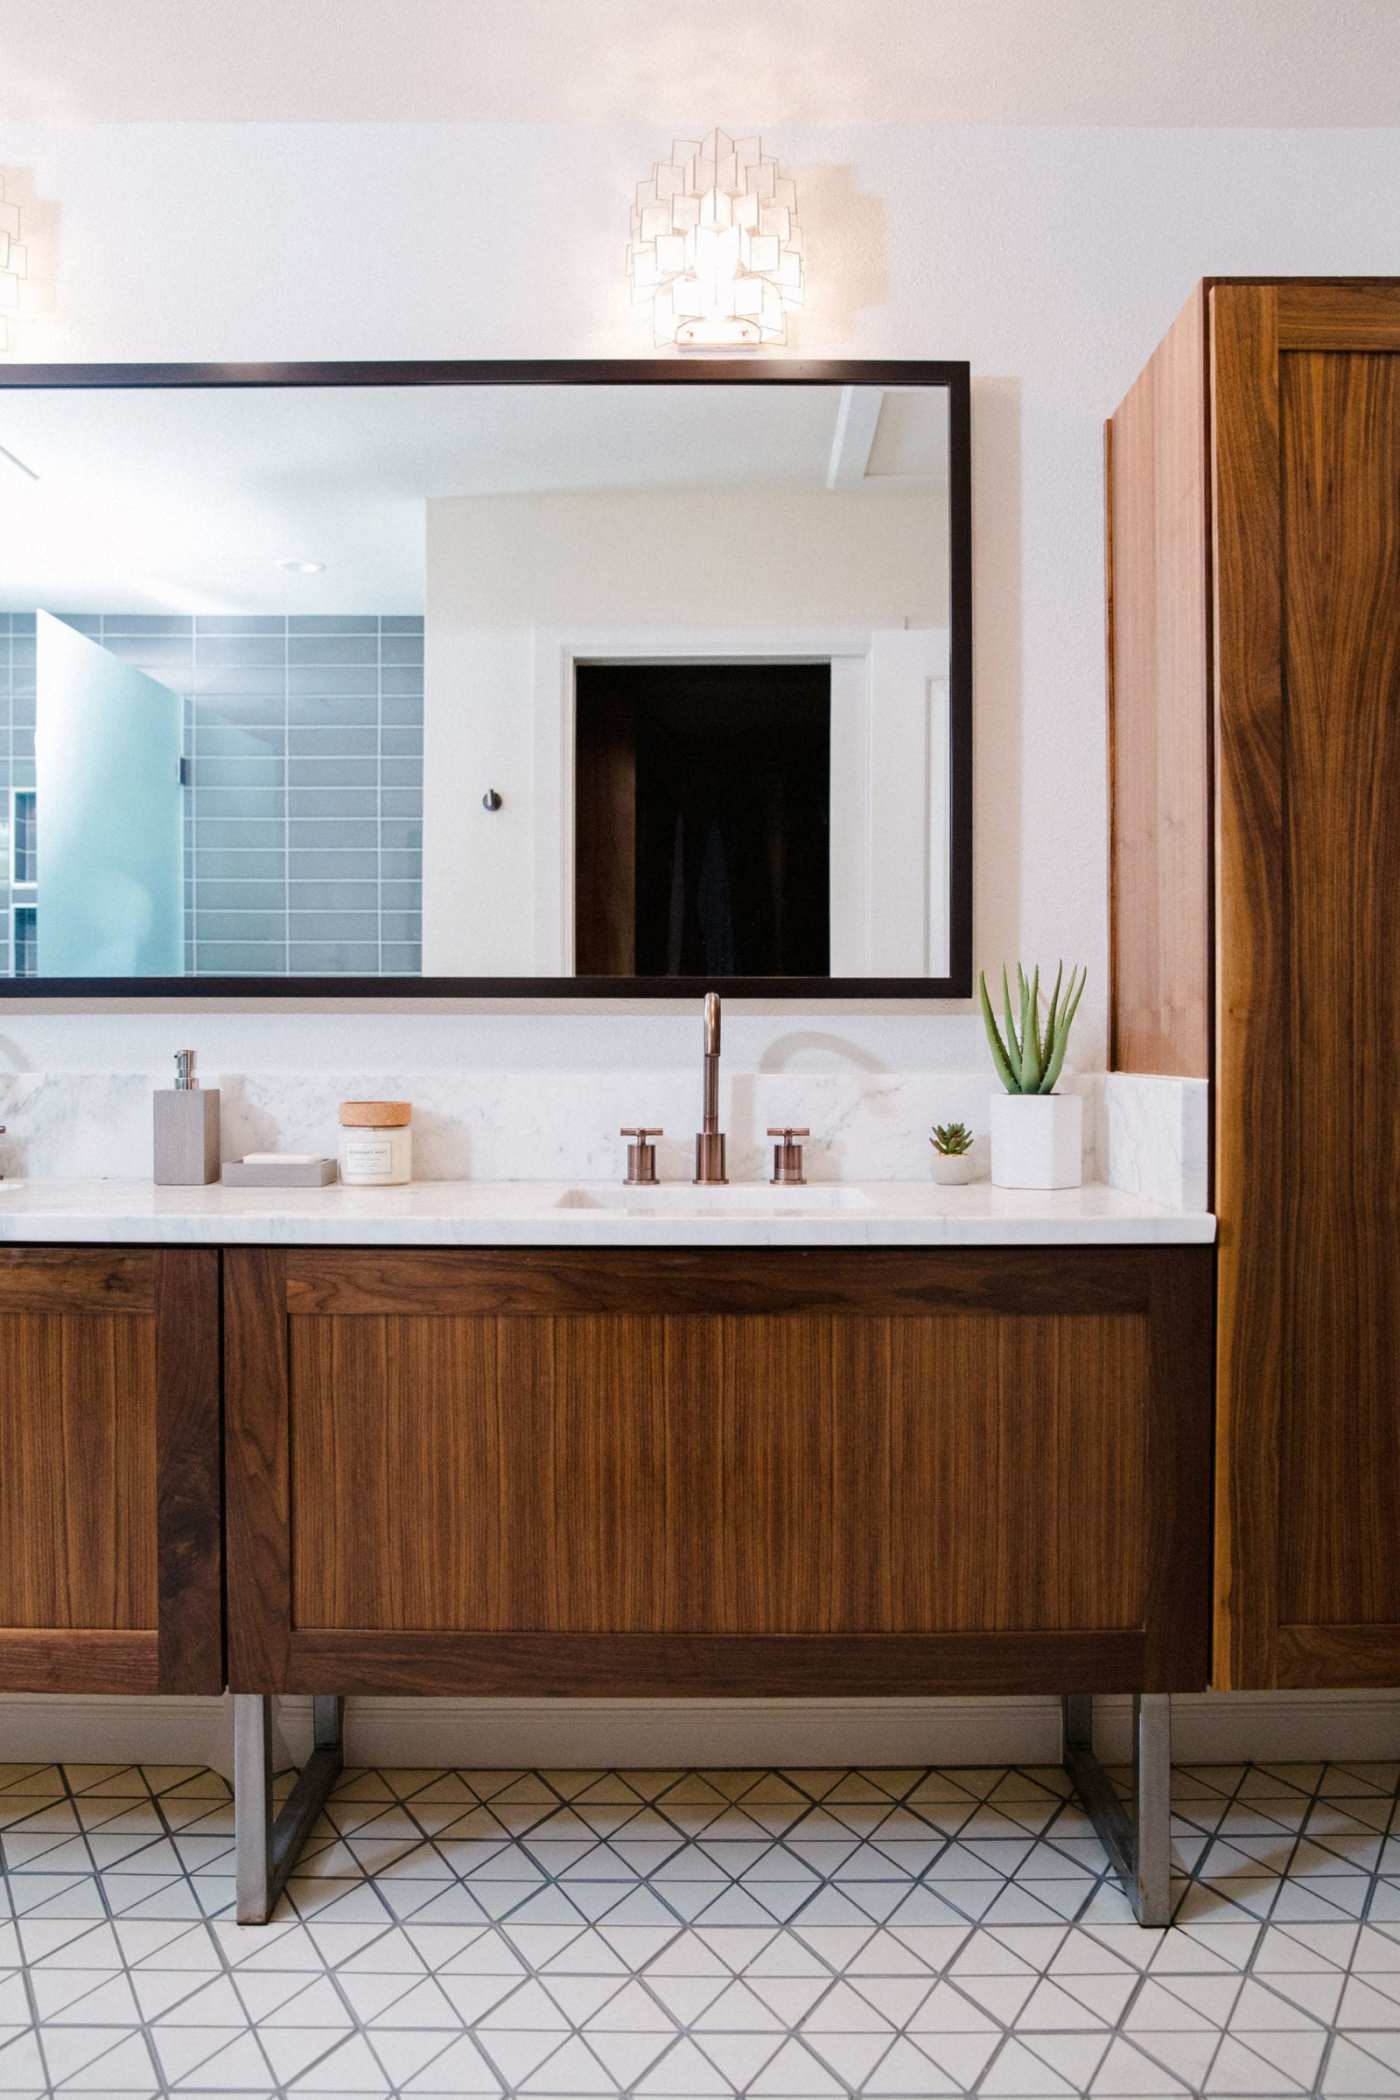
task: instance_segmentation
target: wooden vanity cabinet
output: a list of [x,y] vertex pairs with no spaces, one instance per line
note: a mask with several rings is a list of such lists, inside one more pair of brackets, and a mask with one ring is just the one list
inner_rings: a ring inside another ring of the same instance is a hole
[[224,1686],[220,1465],[219,1257],[216,1251],[23,1246],[0,1249],[0,1692],[219,1693]]
[[1108,534],[1114,988],[1111,1062],[1117,1069],[1214,1078],[1214,1207],[1219,1219],[1218,1407],[1214,1680],[1221,1688],[1400,1685],[1400,1119],[1395,1102],[1400,1016],[1400,281],[1247,280],[1202,285],[1109,424]]
[[927,1250],[240,1250],[224,1255],[231,1687],[250,1692],[771,1696],[1192,1689],[1206,1681],[1212,1249],[1171,1247]]

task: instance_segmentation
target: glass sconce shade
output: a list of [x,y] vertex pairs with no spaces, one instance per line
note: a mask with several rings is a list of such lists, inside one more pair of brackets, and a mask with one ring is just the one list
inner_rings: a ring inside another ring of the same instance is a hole
[[685,348],[754,347],[785,342],[787,311],[803,302],[802,240],[797,218],[795,185],[755,138],[736,140],[716,129],[702,141],[676,141],[669,162],[656,163],[650,178],[638,184],[631,220],[628,266],[633,304],[651,304],[655,342]]

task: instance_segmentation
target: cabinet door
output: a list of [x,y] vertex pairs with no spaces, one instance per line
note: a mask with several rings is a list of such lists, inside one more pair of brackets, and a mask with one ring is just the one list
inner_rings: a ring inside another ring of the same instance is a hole
[[1105,455],[1107,648],[1110,747],[1110,1070],[1207,1078],[1211,1038],[1210,917],[1211,784],[1208,416],[1206,405],[1206,293],[1198,288],[1107,425]]
[[223,1687],[221,1560],[218,1254],[210,1251],[124,1251],[23,1247],[0,1252],[0,1691],[128,1693],[218,1693]]
[[970,1250],[959,1254],[558,1251],[227,1253],[231,1681],[237,1690],[723,1694],[1177,1688],[1205,1682],[1211,1250]]
[[1400,1025],[1400,284],[1218,286],[1211,296],[1215,387],[1216,621],[1220,779],[1218,970],[1221,1015],[1217,1158],[1221,1245],[1218,1681],[1227,1686],[1400,1684],[1400,1126],[1395,1081]]

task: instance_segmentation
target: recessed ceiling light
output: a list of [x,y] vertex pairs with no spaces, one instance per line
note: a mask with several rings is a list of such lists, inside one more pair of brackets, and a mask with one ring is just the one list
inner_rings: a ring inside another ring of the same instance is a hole
[[278,561],[277,567],[289,573],[308,576],[322,573],[327,565],[320,561],[289,558]]

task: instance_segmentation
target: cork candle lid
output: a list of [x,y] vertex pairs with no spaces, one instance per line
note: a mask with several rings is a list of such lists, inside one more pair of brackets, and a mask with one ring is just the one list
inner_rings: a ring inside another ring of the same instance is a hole
[[353,1127],[384,1128],[405,1127],[411,1122],[412,1104],[404,1101],[369,1100],[365,1101],[346,1101],[340,1105],[339,1120],[342,1126]]

